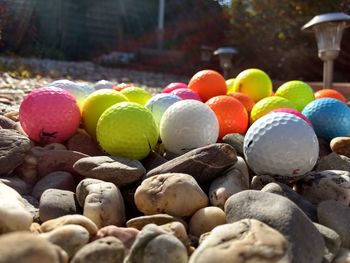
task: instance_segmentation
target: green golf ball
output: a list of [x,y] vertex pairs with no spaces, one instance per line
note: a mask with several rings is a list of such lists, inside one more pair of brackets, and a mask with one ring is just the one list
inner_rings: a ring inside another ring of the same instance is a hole
[[143,106],[147,103],[147,102],[152,96],[149,92],[142,88],[138,87],[135,87],[131,86],[133,87],[128,87],[121,90],[120,92],[127,97],[129,101],[137,103]]
[[283,97],[293,103],[298,111],[302,111],[305,106],[315,99],[313,89],[306,83],[302,81],[296,80],[292,80],[294,81],[289,81],[281,85],[277,90],[275,94],[275,96]]
[[110,107],[102,114],[97,124],[96,132],[97,134],[97,140],[104,151],[111,155],[124,157],[130,159],[140,160],[146,157],[157,144],[159,133],[157,126],[150,111],[144,107],[136,103],[130,102],[121,102]]

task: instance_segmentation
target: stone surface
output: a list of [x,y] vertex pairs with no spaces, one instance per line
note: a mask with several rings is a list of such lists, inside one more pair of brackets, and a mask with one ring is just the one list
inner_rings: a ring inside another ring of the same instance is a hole
[[30,195],[22,195],[22,196],[26,210],[31,213],[34,222],[40,222],[39,211],[39,202],[37,199]]
[[225,204],[225,210],[227,221],[231,223],[247,218],[253,218],[265,223],[279,231],[286,237],[290,244],[292,258],[294,263],[317,263],[321,262],[323,257],[325,246],[323,238],[310,219],[291,201],[288,198],[275,194],[253,190],[247,190],[238,193],[230,197]]
[[31,195],[39,200],[44,191],[51,188],[56,189],[71,191],[75,191],[76,186],[74,180],[74,178],[70,173],[62,171],[58,171],[50,173],[38,181],[33,188]]
[[13,171],[16,167],[23,163],[26,154],[30,149],[32,145],[31,141],[26,137],[13,130],[9,129],[0,129],[0,176],[6,175]]
[[244,142],[244,136],[238,133],[230,133],[232,134],[228,134],[223,137],[223,142],[228,144],[232,146],[236,151],[238,155],[243,156],[244,156],[243,148]]
[[131,160],[124,158],[120,157],[98,156],[90,157],[83,158],[77,161],[73,166],[76,172],[88,178],[92,178],[102,180],[108,182],[114,183],[116,186],[121,187],[134,182],[141,178],[146,172],[145,168],[143,166],[139,161],[135,160]]
[[249,175],[244,174],[233,166],[225,171],[223,175],[213,180],[210,185],[209,192],[209,199],[211,204],[219,207],[223,209],[226,201],[230,196],[243,190],[249,189]]
[[66,143],[66,145],[68,150],[80,152],[86,154],[90,156],[99,156],[104,155],[103,153],[100,149],[98,145],[89,135],[86,131],[82,129],[78,129],[78,130]]
[[349,229],[350,221],[350,208],[336,201],[332,200],[327,200],[329,201],[324,201],[319,204],[317,211],[319,223],[328,227],[332,229],[339,234],[342,242],[341,246],[346,248],[350,248],[350,227]]
[[270,183],[275,182],[277,182],[276,179],[269,175],[254,175],[251,181],[250,188],[252,190],[260,190],[265,186]]
[[292,262],[289,247],[289,243],[281,233],[264,223],[254,219],[244,219],[231,224],[225,224],[214,228],[211,232],[194,252],[190,258],[189,263],[208,263],[212,262],[229,263],[246,263],[250,262],[269,263],[287,263]]
[[77,251],[82,247],[89,242],[89,237],[90,239],[89,233],[85,228],[79,225],[64,225],[53,230],[49,232],[39,234],[39,236],[60,247],[68,253],[69,258],[72,258]]
[[96,263],[100,262],[107,263],[123,263],[125,253],[123,244],[120,240],[115,237],[109,236],[110,237],[105,237],[94,241],[86,245],[79,250],[75,255],[70,262],[73,263]]
[[335,200],[345,205],[350,205],[350,172],[346,171],[338,170],[325,170],[318,172],[311,172],[307,174],[303,179],[298,181],[296,189],[301,195],[312,203],[317,204],[325,200]]
[[317,221],[317,207],[311,203],[288,186],[282,183],[274,182],[276,183],[270,183],[265,186],[264,187],[261,191],[266,192],[277,194],[286,197],[290,200],[294,202],[312,221]]
[[39,210],[39,215],[42,222],[59,217],[70,214],[74,214],[78,213],[80,209],[75,197],[75,193],[70,191],[55,189],[47,189],[42,195],[40,199]]
[[[125,215],[125,210],[123,198],[121,194],[119,189],[112,183],[106,182],[100,180],[94,179],[83,179],[77,187],[77,191],[76,193],[80,204],[83,208],[83,214],[90,219],[100,228],[104,226],[113,225],[120,226],[124,226],[126,220]],[[88,184],[85,184],[85,180],[87,180]]]
[[0,180],[1,182],[17,191],[18,193],[22,195],[27,194],[30,192],[31,188],[25,181],[20,178],[16,176],[7,176],[5,177],[1,177]]
[[199,209],[208,206],[208,198],[192,176],[182,173],[167,173],[165,174],[155,175],[143,181],[142,183],[137,189],[135,193],[135,203],[139,210],[146,215],[164,213],[179,217],[190,216]]
[[125,263],[134,263],[143,262],[162,263],[166,262],[169,263],[188,263],[188,258],[187,251],[185,247],[180,240],[175,237],[164,230],[160,227],[152,224],[149,224],[143,228],[143,229],[138,235],[135,242],[131,248],[130,252],[125,261]]
[[187,249],[189,252],[190,248],[190,240],[185,227],[184,224],[181,223],[177,221],[169,223],[161,225],[160,226],[161,228],[167,232],[173,235],[180,240]]
[[341,248],[336,256],[332,262],[333,263],[350,263],[350,250],[345,248]]
[[119,239],[123,244],[126,250],[129,250],[134,242],[136,238],[140,231],[136,229],[131,227],[126,227],[128,228],[122,227],[118,227],[113,225],[109,225],[99,229],[96,235],[96,238],[99,239],[111,236]]
[[345,156],[350,157],[350,137],[336,137],[332,139],[330,143],[330,147],[332,151],[340,155],[344,155]]
[[154,215],[149,215],[145,216],[135,217],[127,221],[126,224],[128,227],[132,227],[141,230],[145,225],[149,224],[153,224],[160,225],[167,224],[173,222],[178,222],[182,223],[185,227],[186,228],[188,228],[187,223],[183,220],[179,218],[166,214],[152,214]]
[[4,129],[16,129],[17,125],[16,122],[9,118],[4,116],[0,115],[0,127]]
[[82,215],[76,214],[72,215],[67,215],[63,216],[53,219],[47,221],[43,223],[42,224],[40,228],[41,228],[41,232],[49,232],[64,225],[79,225],[83,227],[89,232],[90,236],[93,236],[97,234],[98,229],[96,225],[93,221],[86,217]]
[[146,170],[147,171],[149,171],[167,162],[168,160],[162,156],[158,153],[153,151],[151,151],[147,157],[140,161]]
[[320,159],[316,165],[315,169],[316,171],[333,170],[340,170],[349,171],[350,173],[350,158],[347,157],[342,155],[339,155],[333,152],[334,153],[332,153],[321,158]]
[[337,254],[340,248],[341,244],[341,240],[339,235],[333,230],[325,226],[320,224],[314,223],[314,224],[323,237],[326,246],[325,249],[325,253],[324,257],[328,262],[332,262],[332,261]]
[[29,211],[26,209],[24,200],[15,190],[8,186],[0,182],[0,234],[15,231],[25,230],[29,230],[30,226],[33,222],[33,218]]
[[35,234],[27,232],[23,232],[19,231],[3,235],[0,236],[0,263],[35,263],[39,262],[60,263],[68,263],[68,257],[66,253],[60,248],[54,245],[42,238]]
[[213,206],[209,206],[209,207],[202,208],[196,211],[191,218],[189,222],[189,232],[194,235],[198,237],[203,234],[210,231],[217,226],[220,225],[226,224],[226,216],[223,210],[217,207]]
[[190,175],[194,177],[199,184],[205,183],[209,183],[218,176],[229,167],[233,165],[237,162],[237,157],[236,152],[233,147],[227,144],[223,143],[217,143],[195,149],[169,161],[153,169],[147,173],[146,178],[148,178],[158,174],[171,173],[185,173]]

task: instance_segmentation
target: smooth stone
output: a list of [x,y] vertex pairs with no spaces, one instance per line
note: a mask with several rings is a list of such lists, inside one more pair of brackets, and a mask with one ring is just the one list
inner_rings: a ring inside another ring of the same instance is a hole
[[67,150],[67,148],[64,144],[60,143],[51,143],[49,144],[48,144],[44,146],[43,147],[44,150]]
[[39,200],[44,191],[51,188],[56,189],[71,191],[75,191],[76,187],[75,183],[74,178],[70,173],[62,171],[58,171],[50,173],[38,181],[33,188],[32,193],[33,194],[30,194]]
[[332,262],[332,261],[337,254],[340,248],[341,244],[341,240],[339,235],[333,230],[325,226],[320,224],[314,223],[314,224],[323,237],[326,246],[325,249],[325,253],[324,257],[328,262]]
[[202,208],[196,211],[191,218],[189,222],[189,232],[194,235],[198,237],[204,233],[209,232],[214,228],[219,225],[227,224],[225,212],[220,208],[214,206],[210,206],[208,207]]
[[30,227],[33,221],[33,218],[29,211],[26,209],[25,202],[19,193],[10,187],[4,184],[5,183],[0,183],[0,235],[8,232],[24,230],[29,230]]
[[328,155],[332,153],[332,150],[331,150],[329,141],[326,140],[318,137],[319,151],[319,157],[321,158]]
[[317,221],[317,207],[310,202],[302,196],[300,195],[291,188],[288,186],[282,183],[274,182],[275,183],[270,183],[265,186],[264,187],[261,191],[266,192],[277,194],[283,196],[287,198],[293,202],[309,217],[311,221]]
[[138,180],[147,172],[139,160],[132,160],[120,157],[100,156],[95,156],[93,157],[89,157],[83,158],[77,161],[73,166],[76,172],[87,178],[92,178],[102,180],[108,182],[114,183],[118,187],[122,187]]
[[178,222],[182,223],[185,227],[187,230],[188,226],[187,223],[183,220],[177,217],[172,216],[167,214],[152,214],[154,215],[141,216],[133,218],[127,221],[126,224],[128,227],[132,227],[137,229],[141,231],[143,227],[148,224],[162,225],[174,222]]
[[241,191],[249,189],[249,175],[244,174],[233,166],[225,171],[223,175],[218,177],[211,182],[209,189],[209,198],[210,202],[213,206],[217,206],[223,209],[226,201],[230,196]]
[[72,174],[77,174],[73,168],[74,163],[76,163],[79,159],[84,158],[89,156],[80,152],[65,150],[47,150],[44,155],[40,156],[37,166],[37,170],[39,178],[41,178],[53,172],[58,171],[64,171],[68,172]]
[[228,144],[232,146],[236,151],[238,155],[243,156],[244,156],[243,148],[244,142],[244,136],[238,133],[232,133],[224,136],[222,140],[223,140],[223,142]]
[[253,190],[245,190],[230,197],[225,204],[225,210],[227,221],[231,223],[247,218],[253,218],[265,223],[279,231],[284,235],[289,242],[293,259],[292,263],[320,263],[323,257],[325,246],[323,238],[312,222],[299,207],[287,198],[276,194]]
[[[120,191],[117,186],[112,183],[106,182],[100,180],[94,179],[83,179],[79,184],[76,191],[80,205],[83,207],[83,215],[91,219],[99,228],[110,225],[124,226],[126,219],[125,214],[125,210],[124,201]],[[85,184],[85,180],[88,180],[88,182],[95,182],[91,183]]]
[[43,223],[48,220],[60,217],[65,215],[78,213],[80,209],[75,197],[75,193],[71,191],[62,190],[58,189],[47,189],[42,195],[40,199],[39,212],[40,219]]
[[340,155],[344,155],[345,156],[350,157],[350,137],[336,137],[332,139],[330,143],[330,147],[332,150],[334,152]]
[[168,173],[151,176],[153,177],[145,179],[135,192],[135,203],[138,209],[146,215],[164,213],[178,217],[191,216],[199,209],[207,206],[209,201],[207,196],[200,187],[194,178],[188,174],[180,173]]
[[332,229],[339,234],[342,242],[341,246],[346,248],[350,248],[350,227],[349,229],[350,221],[350,207],[333,200],[328,200],[320,203],[317,210],[318,218],[319,223]]
[[164,263],[164,262],[171,263],[188,263],[188,258],[187,251],[185,247],[180,240],[175,237],[164,230],[160,227],[152,224],[148,224],[150,225],[145,226],[142,230],[138,235],[124,263],[137,263],[141,262]]
[[100,262],[107,263],[123,263],[125,251],[123,243],[119,239],[115,237],[109,236],[110,237],[105,237],[94,241],[84,246],[75,254],[70,263],[96,263]]
[[16,176],[7,176],[5,177],[1,177],[0,180],[1,182],[17,191],[18,193],[22,195],[27,194],[30,192],[31,188],[25,181],[20,178]]
[[103,153],[96,142],[89,135],[86,131],[82,129],[78,129],[78,130],[66,143],[67,149],[73,151],[80,152],[87,155],[92,156],[98,156],[103,155]]
[[296,191],[300,194],[306,199],[315,204],[319,203],[326,200],[334,200],[346,205],[350,205],[350,172],[346,171],[336,170],[324,170],[326,171],[315,172],[311,172],[307,174],[303,179],[298,181]]
[[90,219],[82,215],[76,214],[72,215],[67,215],[63,216],[53,219],[47,221],[43,223],[42,224],[40,228],[41,228],[41,232],[49,232],[64,225],[79,225],[83,227],[89,232],[90,236],[93,236],[97,234],[98,229],[95,223]]
[[332,262],[333,263],[350,263],[350,250],[345,248],[341,248],[338,252],[338,253]]
[[321,158],[320,159],[316,165],[315,170],[315,171],[334,170],[341,170],[350,172],[350,158],[347,157],[342,155],[339,155],[334,152],[330,154]]
[[1,115],[0,116],[0,127],[3,129],[16,129],[17,125],[17,123],[11,119],[5,116]]
[[40,262],[45,263],[47,262],[52,263],[68,263],[68,257],[67,253],[60,248],[52,244],[46,240],[35,234],[27,232],[15,232],[7,234],[0,236],[0,263],[36,263]]
[[26,136],[22,135],[15,131],[10,129],[0,129],[0,176],[5,176],[12,172],[15,168],[24,162],[24,158],[26,154],[32,146],[31,142]]
[[31,213],[34,222],[40,222],[39,209],[39,202],[37,199],[30,195],[22,195],[23,200],[27,211]]
[[[244,158],[240,156],[237,156],[237,162],[232,166],[237,169],[238,169],[245,178],[247,178],[248,186],[250,182],[250,170]],[[229,167],[228,169],[230,169]]]
[[90,239],[89,233],[85,228],[79,225],[64,225],[53,230],[49,232],[39,234],[39,236],[60,247],[68,253],[69,258],[72,258],[77,251],[82,247],[89,242],[89,237]]
[[178,222],[174,221],[176,222],[167,223],[167,224],[160,225],[161,228],[167,232],[173,235],[180,240],[187,249],[188,252],[190,249],[190,240],[187,234],[186,228],[185,227],[182,223]]
[[254,175],[251,181],[250,188],[252,190],[260,190],[264,188],[264,186],[268,185],[270,183],[277,182],[276,179],[269,175]]
[[167,162],[168,160],[158,153],[154,151],[151,151],[147,157],[141,160],[142,165],[143,165],[147,172]]
[[33,222],[30,227],[30,232],[33,233],[38,234],[42,233],[40,224],[37,222]]
[[140,231],[134,228],[130,227],[119,227],[112,225],[108,226],[106,226],[98,230],[97,235],[96,233],[96,238],[99,239],[111,236],[119,239],[123,244],[128,251],[131,247]]
[[149,178],[158,174],[173,173],[185,173],[193,176],[198,183],[201,184],[209,183],[228,168],[237,162],[237,154],[233,147],[224,143],[216,143],[201,147],[188,152],[161,165],[146,173],[146,178]]
[[289,247],[289,243],[281,233],[264,223],[254,219],[243,219],[234,223],[221,225],[213,229],[191,256],[189,263],[208,263],[212,262],[229,263],[259,262],[260,263],[287,263],[292,262]]

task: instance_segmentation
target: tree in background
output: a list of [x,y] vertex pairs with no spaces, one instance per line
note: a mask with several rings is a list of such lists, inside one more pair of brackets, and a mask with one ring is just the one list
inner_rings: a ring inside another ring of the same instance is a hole
[[[267,71],[273,79],[280,80],[295,79],[318,80],[322,80],[322,62],[317,56],[317,48],[314,35],[301,32],[301,27],[313,17],[319,14],[331,12],[345,11],[349,11],[350,7],[350,0],[319,0],[315,1],[295,0],[232,0],[232,3],[225,8],[225,12],[230,18],[230,22],[231,26],[229,36],[232,45],[238,48],[239,52],[238,60],[236,64],[238,72],[244,68],[255,67],[260,68]],[[342,51],[339,58],[335,63],[335,81],[350,81],[350,64],[349,60],[350,52],[350,44],[348,40],[349,32],[345,32],[342,43],[343,53]],[[344,56],[348,58],[344,60]]]

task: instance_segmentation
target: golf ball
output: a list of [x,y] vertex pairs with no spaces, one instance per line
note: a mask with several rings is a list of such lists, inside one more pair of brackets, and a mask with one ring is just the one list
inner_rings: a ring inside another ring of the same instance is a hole
[[162,93],[169,93],[174,90],[182,88],[188,88],[187,84],[180,82],[174,82],[172,83],[171,83],[165,87],[162,91]]
[[76,131],[79,126],[81,117],[79,108],[73,95],[63,89],[52,86],[40,88],[34,90],[26,96],[20,106],[19,113],[19,120],[22,127],[30,139],[41,144],[47,144],[57,142],[62,142],[70,138]]
[[310,121],[305,115],[301,113],[297,110],[289,108],[281,108],[274,110],[269,113],[269,114],[272,113],[281,112],[293,114],[302,119],[307,123],[311,126],[309,127],[313,127],[311,122]]
[[173,104],[181,100],[181,98],[177,96],[172,94],[162,93],[163,94],[158,94],[149,99],[145,106],[146,108],[150,110],[158,127],[160,126],[160,122],[163,115],[166,110]]
[[275,93],[275,96],[279,96],[284,98],[288,100],[293,103],[298,111],[302,111],[305,106],[309,103],[315,99],[313,89],[306,83],[302,81],[296,80],[292,80],[294,81],[289,81],[280,86]]
[[129,101],[137,103],[143,106],[147,103],[148,100],[152,97],[150,93],[144,89],[139,87],[131,86],[133,87],[128,87],[123,89],[120,91],[123,95],[127,97]]
[[265,174],[290,177],[302,175],[312,170],[318,158],[319,150],[318,141],[314,130],[302,119],[292,114],[280,112],[263,116],[251,125],[246,134],[244,140],[244,155],[249,166],[256,174],[261,175]]
[[98,81],[94,84],[94,86],[95,90],[104,89],[112,89],[113,87],[116,83],[106,80],[100,80]]
[[185,88],[181,88],[179,89],[175,89],[169,93],[177,96],[184,100],[189,99],[195,100],[202,101],[200,97],[197,92],[190,90],[192,89]]
[[216,142],[219,134],[219,124],[214,112],[210,108],[208,105],[196,100],[182,100],[171,105],[165,112],[160,123],[160,136],[166,150],[178,154],[182,154],[196,148],[204,146]]
[[350,136],[350,108],[345,104],[337,99],[331,98],[322,98],[313,101],[306,106],[302,112],[311,122],[316,132],[317,136],[327,140],[331,140],[335,137],[346,136]]
[[131,159],[141,160],[147,156],[157,143],[159,135],[158,128],[154,120],[151,112],[143,106],[132,102],[121,102],[110,107],[102,114],[97,124],[96,133],[97,131],[97,140],[102,148],[110,155],[119,156]]

